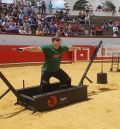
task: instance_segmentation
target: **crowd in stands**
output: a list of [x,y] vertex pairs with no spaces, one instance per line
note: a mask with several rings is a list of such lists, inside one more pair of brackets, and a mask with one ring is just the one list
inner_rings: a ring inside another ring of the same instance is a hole
[[[112,21],[107,22],[105,21],[103,25],[96,26],[94,25],[89,29],[91,30],[84,29],[83,24],[86,25],[90,25],[90,19],[89,10],[87,9],[83,11],[80,11],[78,15],[74,16],[70,15],[69,14],[68,10],[56,10],[56,13],[53,14],[52,11],[52,5],[51,1],[47,6],[44,0],[40,0],[32,3],[28,1],[24,2],[23,1],[12,3],[14,4],[1,4],[0,11],[0,33],[4,33],[21,34],[34,34],[40,36],[50,36],[54,35],[65,36],[80,36],[81,32],[85,32],[83,33],[87,36],[92,36],[101,35],[103,34],[103,30],[106,30],[113,29],[113,32],[114,36],[112,37],[117,37],[118,33],[119,35],[120,26],[120,22],[118,21],[117,20],[114,24]],[[46,13],[46,9],[48,8],[49,12],[49,14]],[[117,29],[118,27],[118,31]]]
[[[64,10],[57,10],[55,14],[51,14],[51,15],[46,14],[46,5],[44,1],[39,2],[41,1],[35,3],[29,4],[29,2],[25,3],[21,1],[13,4],[6,4],[2,5],[2,13],[0,17],[0,29],[1,33],[7,33],[26,34],[47,35],[53,35],[58,34],[64,36],[71,36],[78,35],[81,30],[82,32],[82,28],[81,24],[90,24],[90,19],[88,14],[84,11],[80,12],[78,16],[70,16],[67,10],[63,11]],[[52,6],[50,1],[49,8]]]

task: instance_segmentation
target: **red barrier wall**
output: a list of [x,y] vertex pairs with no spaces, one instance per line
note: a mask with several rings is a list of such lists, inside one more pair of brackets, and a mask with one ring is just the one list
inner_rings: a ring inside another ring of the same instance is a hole
[[[0,64],[9,63],[15,63],[30,62],[44,62],[44,56],[43,52],[20,52],[16,51],[16,48],[23,47],[27,47],[25,46],[6,45],[0,45]],[[71,51],[67,52],[66,51],[63,55],[62,61],[64,62],[68,62],[72,63],[74,61],[74,57],[73,54],[75,54]]]
[[[16,51],[16,48],[22,47],[26,47],[28,45],[24,46],[26,45],[0,45],[0,64],[11,63],[15,63],[32,62],[38,62],[43,63],[44,61],[44,56],[43,52],[20,52]],[[79,50],[72,51],[66,52],[64,53],[62,58],[62,62],[69,63],[71,63],[75,61],[81,61],[81,60],[85,61],[90,60],[93,53],[96,47],[97,46],[85,45],[72,45],[79,48]],[[99,56],[95,58],[95,60],[99,60],[103,59],[105,60],[109,60],[113,57],[104,57],[102,58],[99,54]]]
[[72,45],[78,48],[80,49],[78,50],[76,50],[76,56],[75,54],[76,58],[75,56],[76,60],[76,61],[80,61],[81,60],[85,61],[86,59],[86,61],[90,59],[91,58],[92,50],[92,46],[90,45]]
[[76,53],[76,61],[84,60],[84,61],[88,60],[88,50],[77,50]]

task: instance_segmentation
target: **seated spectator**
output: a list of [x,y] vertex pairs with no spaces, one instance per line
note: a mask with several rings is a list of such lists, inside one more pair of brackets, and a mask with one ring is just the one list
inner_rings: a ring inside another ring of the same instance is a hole
[[95,27],[96,31],[96,35],[102,35],[103,34],[103,30],[102,26],[97,26]]
[[64,34],[64,36],[68,37],[68,29],[67,24],[66,22],[63,30]]
[[52,25],[51,28],[51,32],[54,36],[58,31],[57,25]]
[[84,32],[86,37],[90,36],[89,31],[88,29],[84,29]]
[[19,33],[18,29],[14,22],[10,22],[9,25],[8,29],[6,31],[9,33]]
[[103,29],[108,30],[109,30],[109,25],[107,21],[105,21],[103,25]]
[[6,31],[4,27],[5,26],[1,26],[0,29],[0,33],[6,33]]
[[21,26],[19,28],[19,34],[25,34],[24,28],[25,27]]
[[108,22],[109,28],[110,29],[114,28],[113,27],[113,22],[111,20]]
[[68,30],[67,29],[68,36],[72,36],[73,34],[72,28],[72,24],[69,24],[67,28]]
[[90,32],[90,36],[95,36],[96,34],[96,29],[94,24],[91,28]]
[[49,28],[46,26],[45,27],[44,25],[43,30],[44,35],[50,35],[50,33],[51,33]]
[[114,26],[117,26],[119,30],[120,28],[120,21],[118,19],[117,22],[114,23]]
[[36,34],[38,36],[43,36],[44,34],[44,33],[41,27],[37,27]]
[[24,27],[25,34],[32,34],[31,28],[26,26],[27,27]]
[[117,37],[119,33],[119,30],[117,26],[113,26],[113,37]]

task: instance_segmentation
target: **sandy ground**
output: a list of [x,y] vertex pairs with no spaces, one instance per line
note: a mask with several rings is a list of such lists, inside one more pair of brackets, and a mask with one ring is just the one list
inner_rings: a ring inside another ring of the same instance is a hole
[[[120,71],[119,73],[115,72],[109,72],[110,67],[110,63],[105,63],[104,66],[104,72],[106,72],[108,77],[108,84],[98,84],[96,83],[97,79],[97,75],[101,70],[100,68],[101,64],[99,63],[93,63],[87,75],[93,82],[91,85],[86,79],[83,83],[88,85],[88,96],[89,100],[75,104],[62,108],[55,110],[47,112],[38,112],[33,114],[33,112],[29,110],[23,109],[25,108],[18,105],[13,105],[16,101],[16,97],[10,92],[3,98],[0,101],[0,129],[56,129],[120,129]],[[22,87],[22,81],[24,78],[26,87],[31,86],[37,85],[39,84],[40,76],[41,64],[36,66],[11,67],[7,68],[0,68],[0,72],[1,70],[7,78],[16,89]],[[77,85],[87,65],[87,62],[77,62],[79,63],[69,64],[62,64],[61,67],[71,76],[73,85]],[[7,88],[0,78],[0,94],[2,94]],[[52,78],[51,82],[56,80]]]

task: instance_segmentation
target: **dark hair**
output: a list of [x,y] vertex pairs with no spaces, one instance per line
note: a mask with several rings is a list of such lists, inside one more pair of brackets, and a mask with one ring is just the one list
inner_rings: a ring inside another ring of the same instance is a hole
[[53,36],[55,37],[52,37],[52,42],[57,41],[61,41],[61,38],[57,36]]

